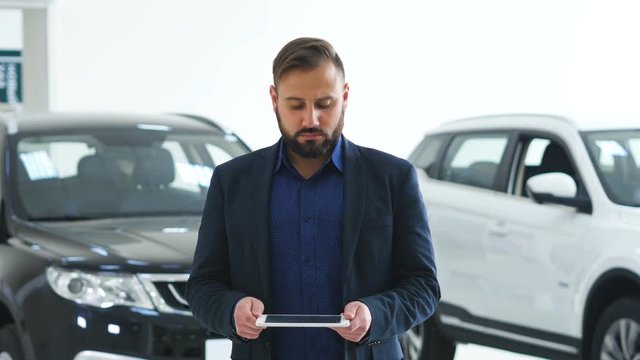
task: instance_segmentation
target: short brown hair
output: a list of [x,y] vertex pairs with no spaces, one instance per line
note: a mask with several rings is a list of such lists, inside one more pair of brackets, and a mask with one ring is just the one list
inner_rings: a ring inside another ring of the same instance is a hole
[[305,69],[310,70],[315,68],[326,61],[330,61],[341,73],[344,79],[345,73],[343,64],[339,56],[331,44],[323,39],[304,37],[292,40],[282,48],[273,61],[273,74],[274,86],[277,87],[277,83],[287,72],[297,69]]

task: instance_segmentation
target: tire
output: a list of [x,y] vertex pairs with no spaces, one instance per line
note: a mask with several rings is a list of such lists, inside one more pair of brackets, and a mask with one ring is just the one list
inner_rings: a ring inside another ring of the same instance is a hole
[[21,344],[17,329],[14,324],[9,324],[0,328],[0,360],[24,360]]
[[456,347],[455,342],[445,337],[440,331],[434,317],[424,323],[412,328],[401,336],[400,340],[405,360],[454,360],[455,352]]
[[616,301],[606,308],[597,323],[591,345],[591,360],[640,360],[640,299],[632,298],[625,298]]

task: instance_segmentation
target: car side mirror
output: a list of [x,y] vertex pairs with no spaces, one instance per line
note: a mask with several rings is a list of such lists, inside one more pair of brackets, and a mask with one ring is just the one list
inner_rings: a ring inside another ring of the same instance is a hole
[[590,199],[586,196],[578,196],[577,185],[574,179],[570,176],[564,173],[556,172],[534,175],[527,180],[525,188],[529,197],[538,203],[552,203],[570,206],[577,208],[580,212],[591,213],[591,204]]
[[526,190],[529,196],[535,199],[535,195],[540,194],[546,194],[562,198],[574,198],[577,194],[577,186],[572,177],[564,173],[556,172],[548,173],[536,175],[529,178],[526,184]]

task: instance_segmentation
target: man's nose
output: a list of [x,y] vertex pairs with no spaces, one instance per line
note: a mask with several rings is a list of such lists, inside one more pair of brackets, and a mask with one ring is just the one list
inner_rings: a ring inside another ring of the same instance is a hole
[[306,128],[310,128],[317,127],[319,124],[319,118],[320,112],[312,106],[307,108],[307,111],[305,111],[302,119],[302,123],[301,125]]

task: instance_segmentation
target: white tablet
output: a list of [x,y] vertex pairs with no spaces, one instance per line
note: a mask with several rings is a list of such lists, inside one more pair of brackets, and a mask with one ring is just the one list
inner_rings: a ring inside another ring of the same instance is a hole
[[258,318],[256,322],[256,326],[261,327],[348,327],[350,322],[341,315],[303,315],[281,314],[266,314]]

